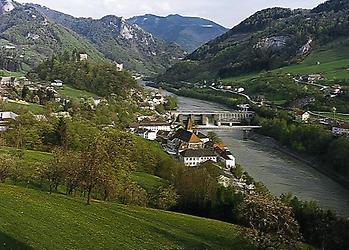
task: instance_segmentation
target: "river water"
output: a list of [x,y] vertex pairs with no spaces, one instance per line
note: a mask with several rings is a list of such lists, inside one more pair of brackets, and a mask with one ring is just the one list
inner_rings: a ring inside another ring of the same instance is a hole
[[[242,131],[236,130],[223,130],[225,131],[214,130],[220,137],[236,158],[238,163],[257,181],[264,183],[273,195],[279,196],[283,193],[288,193],[290,192],[303,200],[312,201],[316,201],[322,208],[335,210],[340,216],[349,217],[349,191],[328,177],[309,166],[283,153],[262,144],[249,140],[242,140]],[[215,111],[228,110],[225,106],[218,104],[190,98],[177,96],[178,106],[178,110],[188,110],[199,111],[206,110]]]

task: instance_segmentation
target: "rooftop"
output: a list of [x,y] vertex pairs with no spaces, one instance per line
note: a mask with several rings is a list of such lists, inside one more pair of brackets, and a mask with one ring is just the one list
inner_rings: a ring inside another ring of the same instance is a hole
[[200,143],[201,141],[199,137],[193,133],[183,129],[179,129],[175,134],[173,137],[174,140],[176,138],[188,143]]

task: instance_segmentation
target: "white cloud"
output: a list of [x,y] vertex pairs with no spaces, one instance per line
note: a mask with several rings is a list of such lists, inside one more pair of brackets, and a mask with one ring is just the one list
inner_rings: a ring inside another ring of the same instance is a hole
[[152,14],[160,15],[177,14],[192,16],[198,16],[210,19],[229,27],[231,27],[255,12],[264,8],[276,6],[294,8],[312,8],[325,0],[243,0],[177,0],[173,1],[165,0],[77,0],[17,0],[20,2],[33,2],[76,16],[82,16],[98,18],[108,14],[113,14],[127,18],[135,15]]

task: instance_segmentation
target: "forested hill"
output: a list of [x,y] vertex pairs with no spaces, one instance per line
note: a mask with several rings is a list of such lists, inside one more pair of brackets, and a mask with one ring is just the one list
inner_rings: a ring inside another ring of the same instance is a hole
[[107,62],[101,63],[95,63],[89,60],[83,61],[79,61],[79,52],[74,49],[72,53],[64,52],[54,56],[50,59],[46,60],[28,74],[29,78],[34,78],[45,81],[52,81],[56,79],[62,80],[65,84],[69,84],[77,89],[89,91],[100,96],[106,97],[114,94],[123,97],[127,96],[132,88],[138,88],[138,84],[127,71],[118,71],[115,65]]
[[226,28],[212,21],[206,19],[195,17],[187,17],[179,15],[170,15],[165,17],[146,14],[148,15],[138,16],[128,19],[128,23],[136,24],[156,37],[171,43],[178,43],[185,51],[192,52],[202,45],[228,31]]
[[111,15],[99,19],[85,18],[78,18],[38,5],[31,4],[31,6],[48,17],[48,19],[61,25],[75,32],[86,39],[94,45],[94,47],[104,54],[109,59],[125,65],[127,69],[147,74],[152,74],[161,72],[184,56],[183,50],[176,45],[167,43],[154,37],[149,33],[146,32],[138,26],[127,22],[123,18]]
[[349,35],[349,0],[331,0],[311,10],[299,9],[295,10],[280,8],[273,8],[260,11],[245,20],[223,35],[212,41],[204,45],[191,54],[182,62],[177,64],[168,70],[162,79],[177,81],[182,80],[193,80],[219,78],[224,78],[262,70],[268,70],[278,68],[283,66],[300,62],[310,54],[313,50],[318,49],[330,42],[332,42],[337,39],[347,38]]
[[12,1],[0,0],[0,68],[13,71],[24,70],[34,67],[40,62],[46,58],[51,56],[55,53],[64,50],[80,49],[89,54],[91,60],[104,60],[104,56],[100,53],[88,42],[73,32],[59,25],[48,21],[47,18],[35,9],[27,5],[22,5]]

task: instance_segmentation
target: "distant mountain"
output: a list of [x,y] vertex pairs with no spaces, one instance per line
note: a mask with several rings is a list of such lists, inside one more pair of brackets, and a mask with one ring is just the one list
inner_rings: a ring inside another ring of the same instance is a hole
[[318,50],[322,48],[327,44],[339,39],[345,39],[349,38],[349,0],[332,0],[320,5],[312,10],[305,10],[301,9],[295,10],[280,8],[273,8],[260,11],[245,20],[223,35],[204,45],[188,56],[181,62],[171,67],[161,79],[175,81],[209,79],[230,77],[258,71],[275,69],[284,66],[301,62],[316,49]]
[[0,68],[11,70],[26,70],[35,66],[44,59],[51,56],[56,53],[65,49],[71,50],[75,48],[89,54],[91,59],[100,60],[104,60],[102,55],[88,42],[75,33],[61,26],[47,20],[47,18],[33,7],[27,5],[23,5],[10,0],[0,0]]
[[184,52],[176,44],[169,44],[161,40],[146,32],[138,26],[129,23],[125,20],[119,17],[110,15],[97,20],[90,18],[78,18],[38,5],[30,5],[45,15],[48,19],[65,27],[79,34],[90,42],[110,60],[125,64],[126,68],[132,70],[143,73],[150,74],[161,72],[184,56]]
[[194,17],[185,17],[178,15],[170,15],[166,17],[162,17],[148,14],[143,16],[137,16],[127,20],[132,24],[136,24],[148,32],[157,37],[171,43],[173,42],[179,44],[184,49],[189,52],[191,52],[207,42],[223,34],[229,30],[214,22],[205,19]]

